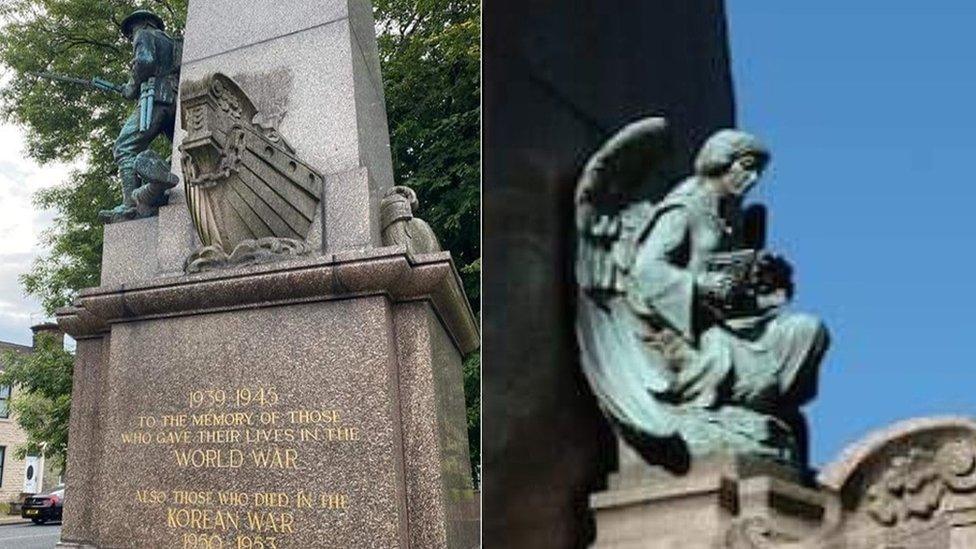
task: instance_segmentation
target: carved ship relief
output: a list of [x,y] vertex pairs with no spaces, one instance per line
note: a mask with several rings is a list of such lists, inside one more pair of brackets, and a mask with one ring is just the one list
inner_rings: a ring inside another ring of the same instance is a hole
[[187,200],[193,223],[204,247],[187,260],[187,270],[192,272],[229,261],[240,245],[250,248],[268,243],[279,250],[283,241],[290,256],[307,251],[304,243],[318,211],[322,194],[323,176],[296,156],[295,151],[273,126],[263,123],[261,113],[236,82],[224,74],[216,73],[202,80],[185,83],[181,89],[182,125],[186,134],[180,148]]

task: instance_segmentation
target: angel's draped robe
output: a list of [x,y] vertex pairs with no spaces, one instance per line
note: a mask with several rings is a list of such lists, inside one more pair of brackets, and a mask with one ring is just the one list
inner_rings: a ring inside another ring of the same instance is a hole
[[653,410],[638,410],[641,395],[624,396],[621,386],[602,385],[607,390],[600,400],[624,425],[642,435],[678,435],[691,448],[691,455],[727,451],[755,454],[796,461],[806,433],[798,433],[799,406],[814,396],[819,364],[828,344],[827,330],[819,320],[808,315],[774,310],[738,317],[733,321],[716,321],[702,311],[702,293],[695,282],[712,254],[741,248],[741,212],[736,205],[724,213],[718,196],[695,178],[689,178],[659,203],[634,242],[634,260],[622,300],[612,303],[607,311],[616,327],[591,340],[595,347],[613,348],[618,365],[628,364],[628,375],[603,376],[594,386],[601,394],[601,382],[637,384],[653,397]]

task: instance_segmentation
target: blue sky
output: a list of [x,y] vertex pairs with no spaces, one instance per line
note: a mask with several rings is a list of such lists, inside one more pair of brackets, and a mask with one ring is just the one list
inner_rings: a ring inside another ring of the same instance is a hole
[[810,406],[813,461],[820,466],[835,458],[843,447],[875,428],[909,417],[938,414],[976,415],[976,143],[976,71],[974,67],[976,2],[960,0],[932,3],[868,0],[859,1],[783,2],[768,0],[728,0],[729,28],[739,125],[762,136],[773,149],[773,163],[755,198],[771,206],[770,247],[783,251],[797,267],[797,308],[821,315],[832,329],[833,344],[822,373],[819,398]]

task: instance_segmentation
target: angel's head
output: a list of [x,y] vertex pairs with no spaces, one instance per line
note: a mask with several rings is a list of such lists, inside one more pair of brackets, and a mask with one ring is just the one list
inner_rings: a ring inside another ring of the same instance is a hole
[[770,159],[770,152],[755,136],[739,130],[723,129],[710,136],[700,149],[695,161],[695,173],[710,184],[722,194],[740,197],[747,193],[758,181]]

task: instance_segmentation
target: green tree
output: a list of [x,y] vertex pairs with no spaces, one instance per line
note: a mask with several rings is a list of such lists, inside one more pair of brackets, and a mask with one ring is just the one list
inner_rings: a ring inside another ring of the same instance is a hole
[[[7,22],[0,30],[0,63],[12,71],[12,77],[0,91],[0,116],[24,128],[28,155],[40,163],[53,161],[76,162],[80,165],[65,182],[37,193],[36,205],[58,212],[53,225],[42,239],[48,252],[36,260],[31,270],[21,278],[27,292],[39,298],[48,313],[68,303],[79,289],[98,285],[102,243],[102,228],[97,218],[98,210],[114,206],[121,194],[112,153],[112,145],[132,105],[116,96],[75,86],[38,79],[30,72],[45,71],[74,75],[97,76],[121,83],[126,81],[132,48],[120,33],[121,21],[139,5],[131,0],[8,0],[0,4],[0,19]],[[180,32],[184,24],[187,2],[183,0],[154,0],[153,4],[170,28]]]
[[[122,19],[137,7],[150,7],[163,17],[170,31],[180,33],[185,23],[187,0],[110,0],[6,0],[0,4],[0,63],[8,69],[9,78],[0,90],[0,117],[25,129],[28,156],[41,163],[59,161],[80,163],[67,181],[36,194],[36,205],[58,212],[53,225],[43,238],[47,251],[21,279],[27,292],[39,298],[48,314],[69,303],[79,289],[98,285],[102,248],[102,228],[96,217],[98,210],[115,206],[121,191],[110,149],[130,106],[116,96],[37,79],[29,73],[39,71],[102,77],[115,82],[125,82],[131,49],[119,31]],[[479,197],[479,2],[472,0],[374,0],[391,133],[391,140],[397,183],[410,185],[419,193],[421,212],[457,260],[471,305],[477,312],[480,294]],[[479,463],[479,356],[467,356],[464,367],[472,464]]]
[[[39,79],[29,73],[43,71],[75,75],[98,76],[117,82],[125,82],[131,47],[120,33],[122,19],[137,8],[136,2],[124,0],[7,0],[0,5],[0,64],[5,66],[9,78],[0,90],[0,118],[24,128],[27,155],[42,164],[50,161],[75,162],[78,166],[66,180],[35,195],[37,206],[56,211],[55,223],[41,238],[46,251],[21,278],[25,290],[39,299],[48,314],[69,303],[79,289],[98,285],[102,248],[102,227],[97,218],[97,211],[114,205],[121,193],[112,153],[113,142],[131,105],[115,96],[78,87]],[[5,355],[7,367],[0,380],[15,387],[11,407],[28,438],[27,443],[17,449],[18,454],[39,453],[63,459],[66,451],[73,357],[55,343],[42,341],[39,350],[31,356]],[[186,9],[186,0],[154,0],[169,27],[181,30]]]
[[31,355],[8,351],[0,358],[6,366],[0,377],[0,385],[12,387],[10,409],[27,436],[26,443],[16,448],[15,453],[21,459],[27,455],[43,455],[64,464],[67,446],[73,363],[73,356],[63,349],[60,339],[56,339],[49,334],[39,334],[37,347]]
[[[395,177],[398,184],[409,185],[417,191],[420,204],[419,216],[429,222],[446,248],[451,251],[460,270],[467,294],[475,313],[479,311],[480,283],[480,2],[476,0],[374,0],[375,17],[379,31],[378,41],[390,127]],[[465,391],[468,410],[468,430],[472,467],[477,478],[480,459],[480,354],[472,353],[464,362]]]

